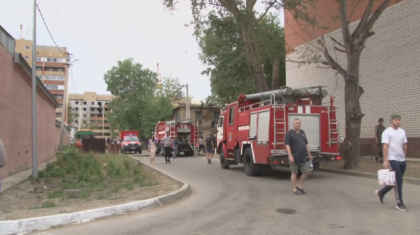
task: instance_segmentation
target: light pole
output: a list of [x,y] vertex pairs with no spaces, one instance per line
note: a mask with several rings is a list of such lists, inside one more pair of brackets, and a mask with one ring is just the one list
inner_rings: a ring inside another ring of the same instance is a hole
[[37,179],[38,175],[37,152],[37,133],[36,116],[37,118],[36,111],[36,95],[37,97],[36,89],[37,85],[36,74],[36,0],[33,0],[33,27],[32,50],[32,177],[33,179]]
[[190,107],[189,103],[188,90],[188,84],[184,84],[186,85],[182,85],[179,87],[185,87],[186,89],[186,119],[189,120],[190,118]]

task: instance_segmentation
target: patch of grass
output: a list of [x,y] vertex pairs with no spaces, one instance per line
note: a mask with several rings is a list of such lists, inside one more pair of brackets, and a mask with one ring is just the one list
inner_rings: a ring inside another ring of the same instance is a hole
[[77,152],[75,148],[66,148],[62,154],[57,154],[56,162],[48,163],[45,170],[39,172],[37,181],[30,179],[36,188],[44,189],[43,186],[46,186],[45,190],[42,190],[45,196],[38,196],[37,198],[61,198],[61,200],[72,200],[63,193],[63,189],[77,189],[81,190],[80,197],[86,200],[93,196],[102,199],[107,199],[111,198],[113,193],[116,193],[122,189],[132,190],[138,187],[142,187],[155,185],[158,183],[150,180],[148,175],[143,172],[141,164],[128,156],[115,155],[111,154],[81,154]]
[[55,203],[50,201],[47,201],[43,203],[42,208],[51,208],[55,207]]
[[63,193],[63,191],[59,190],[55,190],[51,192],[48,192],[48,196],[49,200],[51,198],[57,198],[62,197]]

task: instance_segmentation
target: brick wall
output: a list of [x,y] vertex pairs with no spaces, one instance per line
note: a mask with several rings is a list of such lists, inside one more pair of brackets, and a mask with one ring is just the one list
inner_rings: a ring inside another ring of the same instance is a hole
[[[301,21],[297,22],[290,11],[285,11],[285,37],[289,51],[289,54],[293,53],[293,49],[301,45],[322,35],[327,34],[340,28],[341,24],[338,17],[339,13],[339,6],[336,0],[317,0],[315,7],[316,8],[308,7],[308,12],[310,16],[315,16],[319,27],[314,28],[307,23]],[[348,14],[350,23],[356,22],[362,17],[369,0],[363,0],[359,1],[351,0],[347,4]],[[376,10],[383,1],[374,1],[373,10]],[[398,2],[404,1],[402,0],[391,0],[388,6],[391,6]]]
[[[384,126],[389,126],[389,118],[391,113],[400,113],[402,117],[402,127],[413,142],[409,144],[411,157],[420,158],[420,152],[412,148],[420,136],[420,104],[417,99],[420,88],[420,65],[420,45],[418,41],[420,37],[419,23],[420,1],[406,0],[395,4],[387,8],[376,23],[373,29],[376,34],[367,40],[366,47],[362,53],[360,71],[360,82],[365,91],[361,99],[362,112],[366,114],[362,121],[361,132],[361,138],[366,139],[374,137],[374,127],[377,123],[378,118],[383,117],[386,121]],[[286,66],[287,80],[287,85],[291,87],[301,87],[323,85],[327,86],[328,92],[335,97],[335,103],[338,109],[339,131],[344,137],[344,82],[342,77],[333,70],[320,65],[312,64],[300,66],[295,63],[289,61]],[[291,60],[301,60],[319,52],[312,47],[311,42],[297,47],[293,53],[288,56]],[[346,69],[346,59],[343,53],[333,53],[331,41],[327,41],[331,54]],[[332,36],[338,40],[342,41],[341,32],[339,29],[328,34],[326,38]],[[350,25],[354,30],[357,21]],[[367,151],[368,147],[363,147],[363,151]]]
[[[361,141],[361,155],[376,155],[378,151],[378,147],[376,143],[374,138],[362,138]],[[420,153],[420,137],[410,137],[409,136],[408,141],[407,158],[419,158],[418,153],[419,151]]]
[[[15,63],[11,54],[0,44],[0,97],[0,137],[5,145],[7,156],[7,165],[0,169],[1,178],[4,178],[15,173],[32,168],[32,142],[31,125],[32,121],[31,116],[31,85],[30,74],[25,73],[25,70]],[[54,155],[59,143],[59,139],[60,127],[56,125],[54,103],[38,88],[37,103],[37,157],[39,163],[51,159]],[[64,144],[68,144],[69,140],[68,136],[64,134]]]

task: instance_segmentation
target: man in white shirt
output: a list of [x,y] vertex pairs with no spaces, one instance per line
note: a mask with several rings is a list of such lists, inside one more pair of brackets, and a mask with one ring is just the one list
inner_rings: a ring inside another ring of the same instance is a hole
[[396,208],[402,211],[409,211],[403,203],[402,190],[403,177],[406,167],[407,140],[405,131],[403,129],[399,128],[401,124],[401,116],[398,114],[391,114],[391,127],[389,127],[384,131],[382,135],[383,153],[384,160],[383,164],[386,169],[391,169],[395,172],[396,182],[395,186],[386,186],[380,190],[376,190],[379,202],[383,204],[383,199],[386,193],[390,191],[393,187],[394,189],[397,203]]

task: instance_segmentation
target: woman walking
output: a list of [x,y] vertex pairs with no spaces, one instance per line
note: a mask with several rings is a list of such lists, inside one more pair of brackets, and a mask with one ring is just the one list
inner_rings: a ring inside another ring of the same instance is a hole
[[151,139],[149,139],[148,147],[150,155],[150,160],[151,164],[154,164],[154,160],[156,151],[156,147],[158,143],[158,142],[157,138],[156,140],[153,134],[151,137]]

